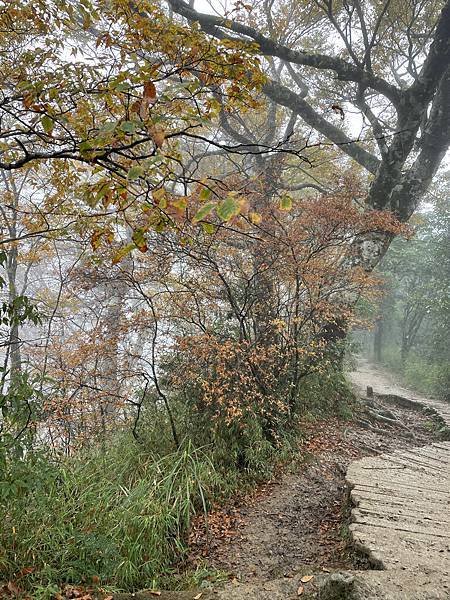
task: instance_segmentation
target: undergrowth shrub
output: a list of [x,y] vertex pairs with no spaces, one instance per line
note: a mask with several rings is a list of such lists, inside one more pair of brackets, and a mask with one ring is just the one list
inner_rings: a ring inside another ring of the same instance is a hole
[[392,346],[387,346],[383,351],[383,365],[391,371],[400,375],[403,379],[406,385],[420,392],[434,396],[440,399],[450,401],[450,364],[443,358],[442,362],[435,361],[431,362],[415,352],[411,351],[405,361],[402,363],[400,349]]
[[403,372],[406,383],[419,391],[433,395],[448,401],[450,400],[450,365],[446,362],[441,363],[435,362],[431,364],[412,352],[405,363]]
[[355,403],[355,397],[343,373],[333,370],[323,373],[313,373],[304,379],[297,402],[301,411],[306,412],[319,417],[325,417],[335,415],[347,419],[351,418]]

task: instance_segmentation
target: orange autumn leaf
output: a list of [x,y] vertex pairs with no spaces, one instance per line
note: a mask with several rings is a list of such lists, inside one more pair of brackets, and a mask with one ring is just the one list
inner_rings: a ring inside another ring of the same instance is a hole
[[24,568],[20,570],[17,576],[19,578],[20,578],[27,575],[32,573],[35,569],[34,567],[24,567]]

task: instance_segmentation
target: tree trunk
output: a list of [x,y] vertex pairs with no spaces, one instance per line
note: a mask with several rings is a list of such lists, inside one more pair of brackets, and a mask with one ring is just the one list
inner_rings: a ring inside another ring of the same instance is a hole
[[[2,177],[6,192],[10,195],[10,199],[8,209],[1,207],[1,213],[10,239],[15,239],[17,236],[17,211],[19,204],[20,194],[13,176],[9,173],[2,171]],[[10,375],[11,381],[18,378],[21,373],[20,328],[17,321],[13,320],[9,326],[9,345]],[[12,306],[18,297],[17,290],[18,245],[14,241],[6,251],[7,256],[6,265],[6,269],[8,285],[8,303]]]
[[382,315],[376,319],[375,327],[373,345],[374,359],[376,363],[381,363],[382,359],[382,355],[384,336],[384,321]]
[[106,314],[102,322],[103,345],[99,359],[99,377],[104,394],[101,404],[101,409],[103,429],[107,429],[109,424],[117,419],[119,409],[118,402],[120,395],[121,383],[119,379],[119,351],[123,311],[127,288],[125,280],[114,279],[104,283],[104,300],[106,304]]
[[[20,346],[20,334],[18,320],[13,320],[10,324],[9,338],[10,366],[10,373],[11,381],[18,379],[20,377],[22,369],[22,364]],[[13,305],[17,297],[16,279],[17,275],[17,259],[18,255],[17,246],[15,246],[8,251],[7,262],[7,268],[8,286],[9,290],[8,299],[10,305]]]
[[409,354],[410,347],[407,334],[406,336],[405,334],[403,337],[402,335],[401,354],[401,363],[403,368],[404,368]]

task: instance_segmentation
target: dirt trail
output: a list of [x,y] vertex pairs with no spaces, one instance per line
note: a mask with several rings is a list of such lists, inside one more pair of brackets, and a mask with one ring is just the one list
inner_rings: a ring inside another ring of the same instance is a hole
[[409,399],[413,402],[417,402],[429,408],[440,416],[443,421],[450,427],[450,403],[443,402],[417,393],[401,385],[393,374],[377,366],[377,368],[368,361],[360,358],[357,362],[357,368],[348,375],[355,388],[359,390],[361,394],[365,393],[367,386],[371,386],[377,394],[396,396]]
[[373,365],[367,360],[360,357],[357,361],[357,365],[356,369],[349,372],[348,376],[353,385],[358,388],[361,392],[365,393],[367,386],[371,386],[377,393],[384,394],[393,394],[413,399],[415,398],[425,400],[422,396],[402,386],[394,375],[381,367]]
[[[294,474],[289,474],[261,489],[257,497],[230,509],[224,516],[232,519],[236,527],[233,535],[213,541],[203,555],[209,565],[229,573],[231,581],[221,590],[214,590],[211,597],[223,599],[288,599],[297,597],[302,576],[339,569],[365,568],[360,558],[349,549],[347,531],[348,513],[345,473],[349,464],[357,458],[428,444],[436,440],[435,427],[430,417],[415,407],[404,407],[381,401],[378,407],[389,411],[400,420],[401,426],[378,422],[372,430],[337,419],[313,424],[302,449],[311,452],[310,461],[300,465]],[[384,377],[363,364],[357,374],[355,384],[361,389],[374,384],[374,376]],[[303,584],[306,592],[309,584]]]

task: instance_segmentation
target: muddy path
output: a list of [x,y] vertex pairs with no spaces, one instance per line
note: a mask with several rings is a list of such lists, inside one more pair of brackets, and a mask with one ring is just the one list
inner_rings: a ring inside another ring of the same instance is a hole
[[[374,455],[384,452],[429,444],[437,439],[436,426],[431,417],[416,408],[407,408],[380,401],[378,407],[389,411],[398,419],[401,426],[377,422],[373,431],[351,422],[335,419],[305,424],[306,436],[299,451],[307,457],[303,463],[296,466],[295,471],[284,475],[260,488],[256,494],[218,512],[215,516],[216,522],[223,518],[227,523],[226,535],[212,535],[208,541],[200,535],[193,541],[191,560],[227,573],[230,581],[219,594],[220,598],[295,598],[301,576],[310,573],[325,572],[343,569],[361,569],[365,567],[363,559],[352,551],[348,542],[348,507],[345,475],[348,465],[357,458]],[[367,380],[359,374],[358,386],[371,385],[372,372],[367,372]]]

